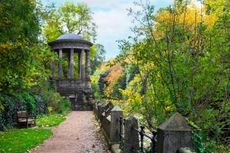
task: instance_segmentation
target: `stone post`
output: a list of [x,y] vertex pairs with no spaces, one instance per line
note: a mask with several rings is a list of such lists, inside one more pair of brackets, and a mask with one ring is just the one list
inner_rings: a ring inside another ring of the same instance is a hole
[[85,78],[85,73],[84,60],[84,51],[82,48],[80,56],[80,69],[81,73],[80,71],[81,75],[81,79],[84,80]]
[[185,118],[181,115],[182,114],[177,113],[172,116],[166,121],[162,124],[160,125],[157,131],[157,153],[176,153],[180,148],[185,147],[192,147],[192,139],[191,134],[192,136],[191,129],[188,125]]
[[134,129],[138,129],[138,122],[136,118],[132,116],[128,118],[125,123],[125,127],[124,142],[124,152],[127,153],[137,153],[139,148],[139,135],[137,130]]
[[121,135],[120,126],[120,117],[124,116],[123,115],[123,112],[120,107],[116,105],[111,111],[111,118],[110,133],[110,145],[116,144],[120,143],[120,133]]
[[88,81],[90,78],[90,56],[89,52],[90,54],[89,50],[86,50],[86,76],[85,76]]
[[[62,64],[60,61],[58,64],[58,78],[60,81],[63,77],[63,73]],[[63,59],[62,58],[62,49],[59,49],[58,56],[59,60]]]
[[78,52],[78,80],[81,80],[81,52]]
[[103,110],[102,105],[100,102],[98,105],[98,115],[97,113],[99,121],[101,122],[102,118],[102,111],[103,113],[102,108]]
[[74,79],[74,48],[71,48],[69,60],[69,79]]

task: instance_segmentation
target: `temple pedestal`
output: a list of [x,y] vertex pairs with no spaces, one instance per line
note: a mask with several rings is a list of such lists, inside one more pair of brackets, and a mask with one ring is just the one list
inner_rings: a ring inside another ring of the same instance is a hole
[[74,80],[57,80],[53,82],[55,85],[57,90],[60,94],[60,95],[64,96],[70,100],[71,102],[72,111],[73,110],[81,110],[88,111],[93,109],[93,103],[92,105],[93,99],[93,93],[90,84],[90,88],[85,84],[89,85],[90,83],[90,81]]

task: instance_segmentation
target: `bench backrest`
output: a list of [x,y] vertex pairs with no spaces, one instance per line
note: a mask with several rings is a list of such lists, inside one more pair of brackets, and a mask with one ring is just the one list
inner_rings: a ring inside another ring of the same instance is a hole
[[28,115],[27,111],[18,111],[17,113],[17,117],[20,118],[24,118],[28,117]]

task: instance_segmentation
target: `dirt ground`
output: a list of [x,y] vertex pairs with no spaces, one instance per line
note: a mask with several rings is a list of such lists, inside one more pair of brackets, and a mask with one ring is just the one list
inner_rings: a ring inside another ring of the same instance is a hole
[[57,127],[53,127],[53,136],[48,139],[41,145],[29,152],[32,153],[109,153],[106,143],[103,136],[102,135],[99,131],[99,127],[96,126],[96,123],[95,118],[93,112],[89,111],[72,111],[68,116],[66,120],[62,124]]

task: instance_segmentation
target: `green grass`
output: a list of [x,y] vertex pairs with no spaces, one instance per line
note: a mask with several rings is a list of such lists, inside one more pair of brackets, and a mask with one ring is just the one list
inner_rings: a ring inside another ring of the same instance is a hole
[[37,118],[36,122],[37,126],[44,126],[42,127],[46,126],[50,127],[51,126],[56,126],[58,125],[65,120],[65,116],[60,114],[47,114],[45,115],[39,115]]
[[[40,144],[45,140],[52,135],[52,131],[49,129],[14,129],[4,132],[0,132],[0,153],[24,153]],[[46,115],[39,115],[36,120],[37,126],[43,126],[41,127],[47,126],[49,127],[58,125],[65,120],[65,115],[57,114],[50,114]]]
[[15,130],[10,130],[6,132],[0,132],[0,153],[24,153],[29,150],[35,147],[40,144],[45,140],[51,136],[52,134],[51,130],[47,129],[13,129]]

